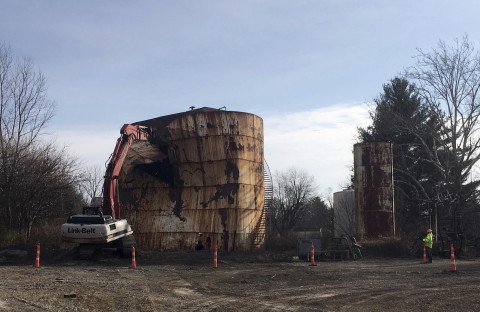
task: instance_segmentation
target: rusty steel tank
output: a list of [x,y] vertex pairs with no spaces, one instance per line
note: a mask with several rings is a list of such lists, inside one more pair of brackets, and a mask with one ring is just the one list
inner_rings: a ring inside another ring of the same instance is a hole
[[394,205],[393,168],[393,154],[392,143],[388,142],[367,142],[365,143],[359,143],[354,145],[354,183],[355,193],[357,234],[359,238],[364,238],[395,237]]
[[149,142],[137,142],[132,145],[126,157],[118,182],[122,217],[128,219],[133,228],[137,244],[142,247],[169,250],[213,249],[215,244],[222,250],[251,250],[262,246],[265,233],[264,194],[263,119],[253,114],[208,108],[193,109],[189,111],[133,123],[153,129],[153,136]]

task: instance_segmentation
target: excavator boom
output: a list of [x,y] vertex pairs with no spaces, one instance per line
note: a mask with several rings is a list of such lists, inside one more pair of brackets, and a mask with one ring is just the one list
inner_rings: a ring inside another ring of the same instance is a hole
[[123,165],[124,161],[129,149],[134,142],[139,141],[148,141],[151,136],[151,132],[150,128],[142,126],[129,124],[124,124],[120,131],[121,136],[118,139],[114,150],[109,159],[104,179],[103,192],[103,213],[110,215],[115,219],[120,219],[120,203],[118,197],[118,176]]

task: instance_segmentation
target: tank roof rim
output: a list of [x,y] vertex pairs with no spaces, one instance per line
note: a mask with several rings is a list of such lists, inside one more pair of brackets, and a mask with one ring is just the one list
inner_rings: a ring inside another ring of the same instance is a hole
[[136,125],[142,125],[142,123],[150,122],[155,120],[162,119],[168,119],[175,120],[176,118],[180,118],[184,116],[191,115],[199,113],[207,114],[211,114],[220,112],[225,113],[236,113],[253,116],[259,118],[263,123],[263,118],[255,114],[246,112],[238,111],[231,111],[208,107],[203,107],[195,109],[194,109],[182,112],[160,116],[140,121],[134,122],[131,124]]

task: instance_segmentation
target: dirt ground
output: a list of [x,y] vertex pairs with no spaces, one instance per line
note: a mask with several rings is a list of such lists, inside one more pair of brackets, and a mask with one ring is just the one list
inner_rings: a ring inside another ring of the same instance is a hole
[[451,273],[451,260],[434,258],[434,264],[422,264],[420,259],[365,259],[354,261],[316,261],[317,266],[310,266],[306,261],[293,261],[291,255],[259,253],[253,254],[219,253],[218,268],[214,269],[211,252],[169,253],[137,250],[137,269],[131,269],[131,260],[118,258],[113,252],[103,252],[91,260],[77,260],[72,253],[45,251],[39,268],[34,268],[35,258],[32,253],[20,258],[3,257],[0,263],[0,311],[235,311],[467,311],[480,311],[480,260],[457,260],[457,273]]

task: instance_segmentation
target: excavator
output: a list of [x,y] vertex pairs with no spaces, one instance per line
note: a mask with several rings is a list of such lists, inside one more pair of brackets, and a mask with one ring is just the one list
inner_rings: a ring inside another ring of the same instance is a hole
[[127,257],[131,256],[131,250],[132,246],[135,242],[132,229],[126,220],[120,218],[121,209],[118,197],[118,177],[129,149],[134,142],[141,141],[149,141],[152,136],[152,131],[150,128],[138,125],[124,124],[120,131],[121,136],[118,139],[114,150],[109,159],[104,178],[103,191],[103,197],[100,202],[94,198],[90,206],[82,207],[82,213],[70,216],[67,220],[61,227],[62,240],[66,242],[75,243],[79,244],[79,252],[80,258],[85,259],[90,258],[97,249],[106,248],[116,248],[122,253],[123,257]]

